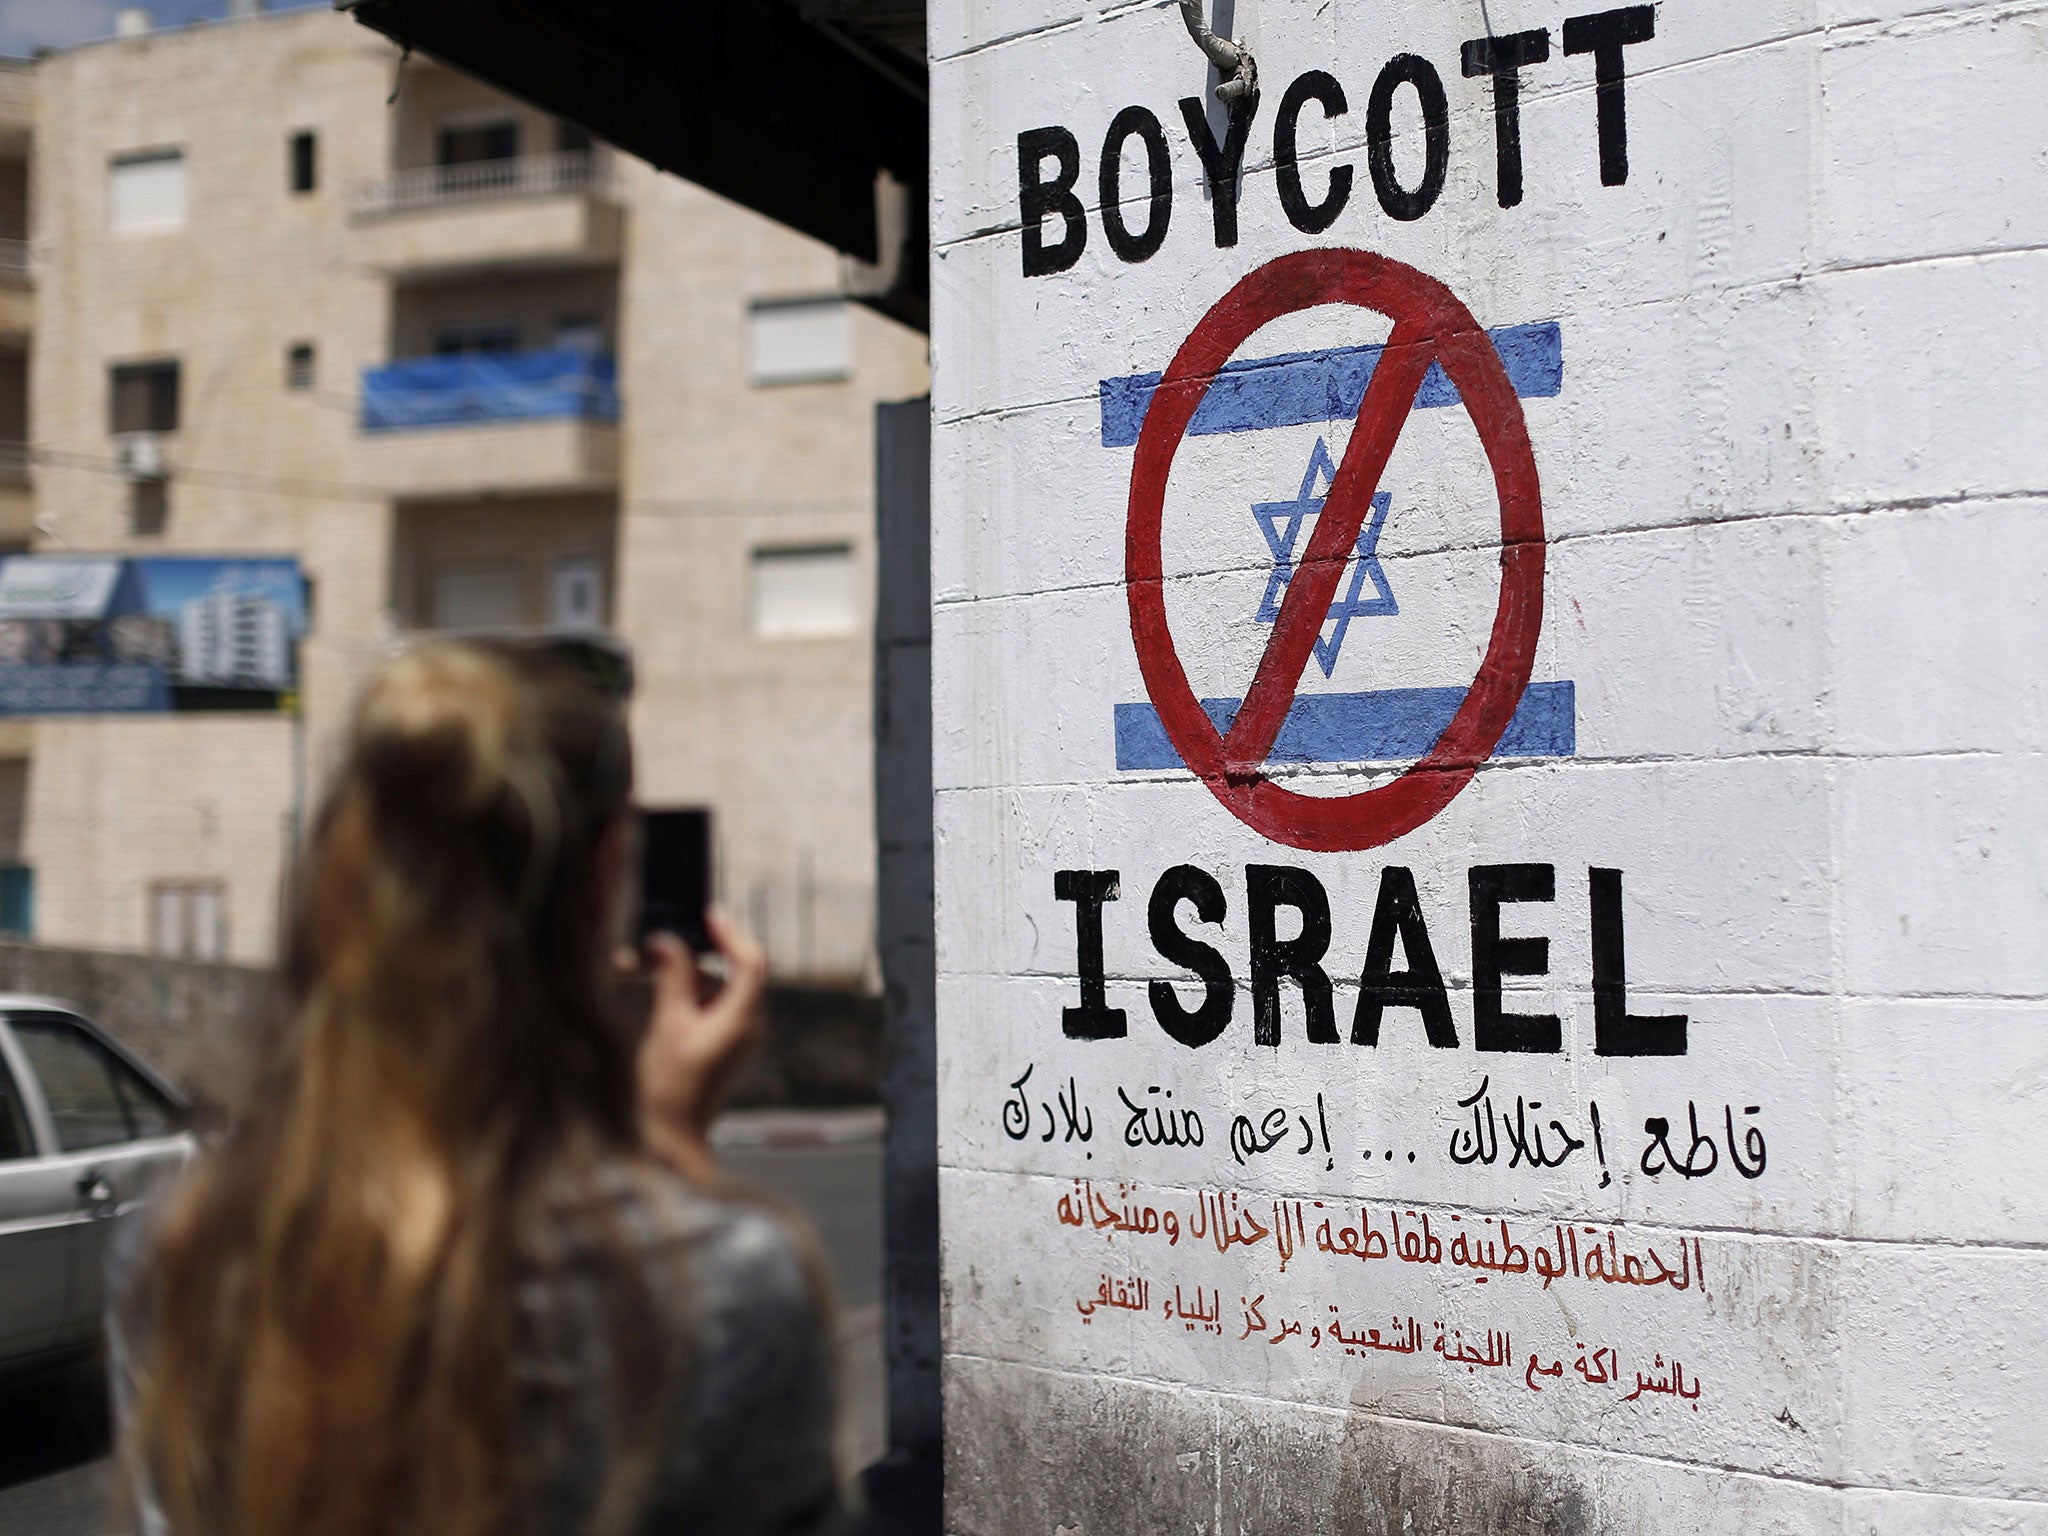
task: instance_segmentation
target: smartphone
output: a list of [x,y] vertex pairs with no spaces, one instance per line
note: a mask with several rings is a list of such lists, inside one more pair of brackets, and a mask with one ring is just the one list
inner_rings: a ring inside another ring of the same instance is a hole
[[712,897],[712,831],[710,810],[700,809],[652,809],[641,812],[641,871],[638,937],[642,942],[653,933],[673,933],[697,953],[709,953],[716,948],[704,918]]

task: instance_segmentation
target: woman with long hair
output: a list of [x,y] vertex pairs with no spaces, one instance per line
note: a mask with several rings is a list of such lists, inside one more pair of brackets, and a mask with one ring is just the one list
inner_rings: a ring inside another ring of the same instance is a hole
[[247,1105],[167,1206],[116,1317],[117,1397],[124,1403],[124,1460],[143,1528],[183,1536],[544,1536],[574,1532],[794,1533],[832,1528],[841,1514],[831,1462],[832,1382],[821,1278],[810,1247],[777,1217],[722,1190],[707,1138],[709,1119],[757,1024],[766,961],[750,939],[713,916],[726,976],[716,991],[677,940],[648,944],[637,1019],[625,1006],[615,955],[631,924],[630,752],[621,707],[560,652],[500,644],[435,642],[393,659],[368,686],[297,876],[283,968],[284,1006]]

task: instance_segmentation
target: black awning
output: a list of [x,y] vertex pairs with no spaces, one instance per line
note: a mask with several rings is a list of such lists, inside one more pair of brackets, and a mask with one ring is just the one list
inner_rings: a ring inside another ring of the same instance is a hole
[[[873,265],[901,260],[891,292],[863,297],[905,322],[924,327],[926,284],[924,207],[928,165],[924,64],[899,46],[922,32],[922,7],[899,0],[723,0],[681,4],[674,0],[335,0],[367,26],[583,127],[619,148]],[[908,228],[884,230],[877,219],[877,184],[884,172],[907,191]],[[900,252],[881,249],[901,238]]]

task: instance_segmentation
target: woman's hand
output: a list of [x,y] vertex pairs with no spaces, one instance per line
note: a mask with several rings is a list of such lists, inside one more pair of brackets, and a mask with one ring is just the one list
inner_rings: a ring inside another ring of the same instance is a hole
[[707,914],[707,925],[725,963],[726,975],[722,986],[707,978],[686,946],[671,934],[656,934],[647,941],[647,968],[653,991],[652,1011],[636,1060],[637,1103],[642,1137],[650,1150],[690,1177],[707,1178],[715,1171],[708,1138],[710,1122],[738,1066],[759,1037],[767,968],[765,952],[755,940],[718,911]]

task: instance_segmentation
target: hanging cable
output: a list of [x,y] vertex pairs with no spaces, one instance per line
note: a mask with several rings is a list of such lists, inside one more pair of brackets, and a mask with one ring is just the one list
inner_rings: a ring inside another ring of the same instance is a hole
[[1232,103],[1257,92],[1258,76],[1256,63],[1251,53],[1241,40],[1220,38],[1203,19],[1201,0],[1179,0],[1182,17],[1192,39],[1214,66],[1227,77],[1218,84],[1214,94],[1221,102]]

